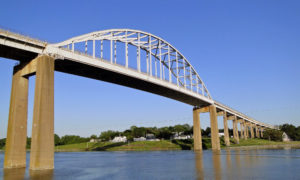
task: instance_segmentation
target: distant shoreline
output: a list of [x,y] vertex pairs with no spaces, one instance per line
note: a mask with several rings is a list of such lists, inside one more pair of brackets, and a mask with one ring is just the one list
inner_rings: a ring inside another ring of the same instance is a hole
[[287,149],[294,148],[300,148],[300,143],[298,144],[285,144],[269,145],[257,145],[241,146],[237,146],[225,147],[221,149],[282,149],[289,148]]
[[[163,140],[161,141],[156,141],[148,142],[150,141],[145,141],[126,143],[113,143],[109,142],[93,143],[89,142],[76,144],[71,144],[59,146],[55,146],[55,152],[86,152],[109,151],[172,151],[189,150],[193,150],[193,145],[192,141],[177,141]],[[239,150],[260,149],[285,149],[300,148],[300,141],[282,142],[277,142],[265,140],[257,139],[249,139],[247,140],[240,140],[239,144],[232,143],[232,145],[228,147],[222,145],[222,150]],[[208,138],[203,145],[203,150],[210,150],[210,141]],[[1,149],[0,151],[4,152],[4,149]],[[31,149],[27,149],[28,153]]]

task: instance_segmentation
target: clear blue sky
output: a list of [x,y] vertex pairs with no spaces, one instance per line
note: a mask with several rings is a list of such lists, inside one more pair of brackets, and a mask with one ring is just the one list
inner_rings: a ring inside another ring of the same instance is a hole
[[[189,1],[178,0],[126,1],[50,1],[46,2],[38,1],[18,1],[10,0],[1,3],[0,12],[0,26],[53,43],[62,41],[75,36],[94,31],[115,28],[128,28],[142,30],[160,36],[176,47],[193,65],[207,86],[213,98],[224,103],[261,121],[272,124],[292,123],[296,125],[300,125],[300,1],[296,0],[287,0],[209,1],[201,1],[197,0]],[[56,72],[55,77],[55,133],[60,135],[71,134],[78,134],[82,136],[88,136],[108,129],[123,130],[133,125],[142,126],[162,126],[187,123],[192,124],[192,107],[176,101],[141,91],[99,81]],[[13,67],[17,61],[0,58],[0,138],[6,137],[12,72]],[[31,136],[34,86],[34,76],[30,80],[28,128],[28,135]],[[201,118],[201,128],[206,128],[209,124],[208,116],[204,114]],[[220,118],[219,127],[224,128]]]

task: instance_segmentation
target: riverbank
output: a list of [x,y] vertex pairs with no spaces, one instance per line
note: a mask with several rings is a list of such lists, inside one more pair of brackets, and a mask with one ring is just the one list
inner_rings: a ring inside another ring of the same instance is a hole
[[270,141],[262,139],[251,139],[245,140],[241,139],[239,143],[240,144],[232,144],[228,147],[223,147],[226,149],[274,149],[291,148],[300,148],[300,141],[282,142]]
[[[96,143],[87,142],[85,143],[73,144],[58,146],[54,147],[56,152],[69,152],[92,151],[153,151],[176,150],[193,150],[193,140],[162,140],[160,141],[145,141],[125,143],[102,142]],[[284,142],[279,142],[271,141],[260,139],[253,139],[243,140],[241,139],[239,144],[234,144],[232,139],[231,142],[231,146],[226,147],[221,139],[221,149],[249,149],[254,148],[252,149],[281,148],[300,148],[300,141]],[[202,145],[203,143],[203,149],[210,149],[211,147],[210,138],[203,138]]]
[[[193,150],[193,142],[192,138],[187,140],[172,140],[150,141],[145,141],[125,143],[102,142],[96,143],[89,142],[74,144],[55,146],[55,152],[72,152],[95,151],[155,151],[178,150]],[[300,148],[300,141],[282,142],[278,142],[261,139],[251,139],[245,140],[241,139],[239,144],[234,143],[233,139],[231,139],[231,145],[228,147],[226,147],[222,138],[221,139],[221,148],[224,149],[271,149],[294,148]],[[203,150],[207,149],[211,149],[211,142],[210,138],[203,138],[202,141]],[[4,151],[4,146],[0,151]],[[31,151],[28,148],[27,151]]]
[[85,143],[73,144],[58,146],[55,147],[55,151],[59,152],[63,152],[72,151],[70,152],[79,151],[151,151],[176,150],[180,150],[191,149],[192,142],[186,141],[178,141],[162,140],[160,141],[143,141],[126,143],[120,142],[121,143],[105,142],[93,143],[89,142]]

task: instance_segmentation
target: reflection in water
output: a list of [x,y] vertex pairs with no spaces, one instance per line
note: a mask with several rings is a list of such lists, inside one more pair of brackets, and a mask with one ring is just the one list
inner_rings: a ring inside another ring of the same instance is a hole
[[31,170],[29,171],[30,177],[30,179],[33,180],[52,180],[53,178],[53,170]]
[[213,179],[220,180],[222,179],[221,160],[220,151],[212,151],[212,156],[213,164],[214,174],[215,178]]
[[25,172],[26,168],[13,168],[9,169],[3,169],[4,173],[3,174],[3,179],[6,180],[23,180],[25,175]]
[[195,152],[195,163],[196,173],[197,179],[202,180],[204,179],[204,175],[203,164],[203,156],[202,152]]
[[[3,179],[6,180],[21,180],[25,179],[25,176],[26,168],[13,168],[9,169],[3,169],[4,173],[3,174]],[[34,170],[36,171],[29,170],[30,179],[33,180],[52,180],[53,178],[53,170]]]
[[233,179],[233,175],[232,177],[233,171],[231,157],[231,151],[228,149],[224,150],[226,151],[226,171],[229,178],[229,179]]
[[240,164],[241,160],[240,157],[240,153],[241,153],[239,149],[236,149],[235,152],[235,158],[236,168],[239,169],[241,165],[241,162]]
[[[242,161],[241,158],[241,150],[237,149],[234,150],[235,164],[235,172],[232,172],[233,175],[234,173],[236,177],[240,177],[240,178],[242,177],[242,173],[243,167],[240,167],[245,165],[244,162],[240,162]],[[243,156],[242,158],[244,158]]]

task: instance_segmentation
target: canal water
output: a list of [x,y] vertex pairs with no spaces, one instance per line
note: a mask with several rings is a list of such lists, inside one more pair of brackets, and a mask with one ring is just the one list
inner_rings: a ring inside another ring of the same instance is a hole
[[[7,170],[3,170],[3,165],[4,153],[0,152],[0,161],[1,165],[0,174],[0,179],[9,180],[27,179],[56,180],[64,180],[68,179],[72,180],[93,179],[91,180],[102,179],[128,179],[132,180],[136,179],[140,180],[155,179],[182,179],[186,180],[199,179],[300,179],[300,149],[263,149],[258,150],[224,150],[215,153],[207,149],[201,153],[195,153],[192,151],[162,151],[140,152],[63,152],[55,153],[55,169],[51,171],[30,171],[26,168]],[[27,164],[29,164],[29,154],[27,154]]]

